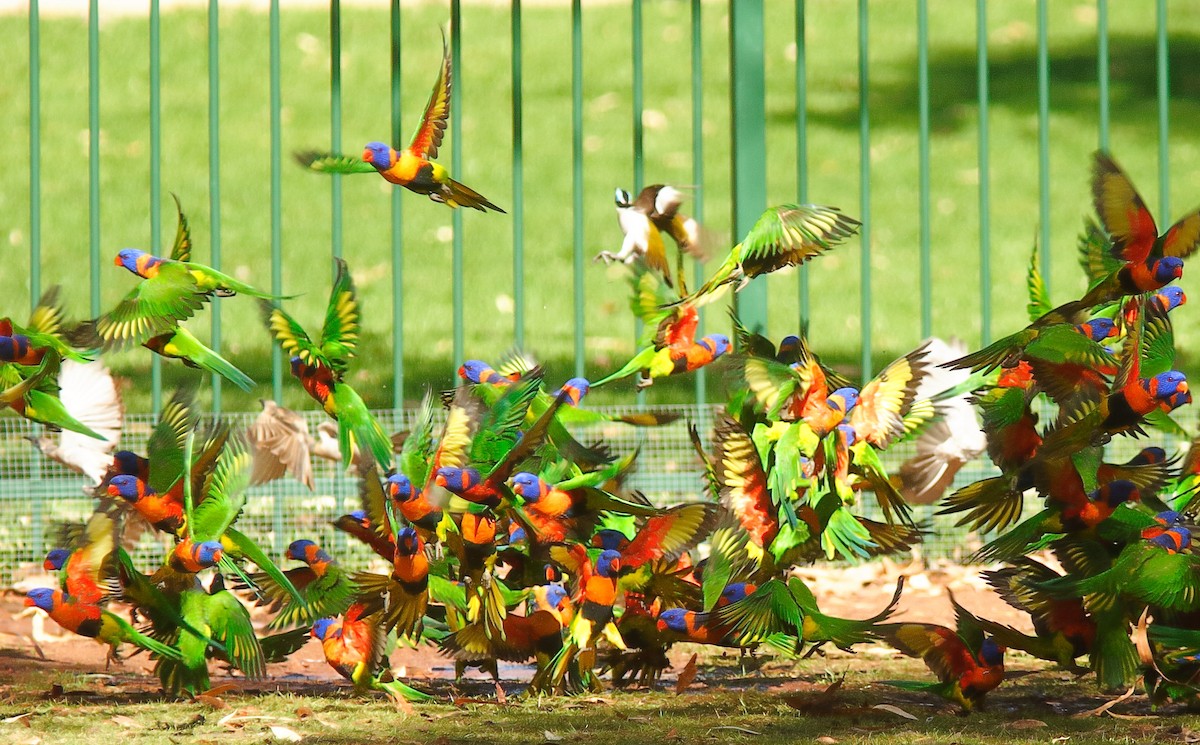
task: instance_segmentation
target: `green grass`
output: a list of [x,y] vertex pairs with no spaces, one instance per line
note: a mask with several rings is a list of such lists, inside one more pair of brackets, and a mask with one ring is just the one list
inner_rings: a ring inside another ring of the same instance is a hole
[[[382,699],[353,699],[345,687],[303,685],[279,692],[219,693],[215,709],[207,703],[164,700],[154,694],[139,692],[127,675],[103,680],[71,673],[35,673],[16,682],[0,709],[0,717],[30,716],[0,724],[0,735],[7,742],[69,743],[83,738],[134,743],[210,743],[271,741],[269,726],[284,726],[312,745],[351,743],[500,743],[518,745],[545,742],[584,743],[602,745],[643,741],[674,743],[828,742],[881,745],[986,744],[1188,742],[1200,719],[1175,707],[1152,713],[1141,697],[1114,706],[1116,718],[1080,715],[1111,699],[1062,673],[1044,671],[1002,686],[990,695],[985,709],[968,716],[930,696],[869,683],[887,677],[927,678],[919,663],[908,659],[869,663],[844,657],[804,661],[793,666],[769,665],[764,677],[729,677],[730,667],[702,667],[696,682],[684,695],[674,695],[671,683],[659,691],[605,692],[596,696],[553,699],[522,699],[510,685],[507,702],[498,705],[489,684],[476,682],[459,691],[438,685],[438,702],[416,706],[406,715]],[[880,704],[892,705],[914,718],[874,708]],[[45,695],[54,682],[64,689],[57,697]],[[824,690],[841,678],[841,689],[829,695]]]
[[[871,2],[871,288],[859,287],[860,243],[855,240],[812,265],[812,336],[816,347],[846,368],[858,362],[860,292],[871,293],[874,358],[882,363],[916,343],[919,337],[916,13],[907,3]],[[553,377],[567,377],[573,346],[570,26],[568,8],[537,5],[524,10],[527,346],[550,364]],[[973,3],[931,2],[933,330],[979,342],[977,125]],[[634,350],[622,270],[590,264],[591,255],[620,241],[610,201],[614,186],[632,187],[630,12],[619,3],[584,8],[584,241],[589,375],[612,369]],[[1035,3],[1025,0],[990,5],[993,337],[1023,322],[1023,270],[1038,225]],[[225,270],[264,286],[270,285],[267,15],[228,8],[221,13],[221,235]],[[56,17],[42,20],[43,282],[67,284],[72,313],[88,311],[87,48],[84,18]],[[143,18],[103,18],[101,33],[101,277],[105,307],[131,288],[134,279],[109,264],[116,249],[150,244],[147,22]],[[1074,260],[1074,238],[1088,204],[1088,154],[1097,144],[1094,15],[1088,4],[1052,3],[1050,21],[1053,296],[1062,301],[1083,289]],[[808,197],[859,216],[858,107],[855,15],[845,2],[808,3]],[[163,188],[178,193],[191,217],[199,261],[209,259],[206,19],[200,9],[164,13],[162,24]],[[512,206],[508,10],[487,2],[463,7],[463,137],[442,152],[463,146],[463,180],[502,206]],[[450,210],[405,192],[403,290],[406,397],[415,400],[424,382],[446,385],[451,371]],[[677,1],[646,3],[646,180],[692,184],[689,5]],[[364,353],[354,380],[371,405],[391,404],[390,186],[372,175],[345,179],[345,247],[366,307]],[[0,236],[9,243],[0,289],[5,312],[21,316],[28,305],[29,234],[27,20],[10,14],[0,18],[4,137],[0,142]],[[1137,3],[1111,4],[1112,148],[1158,212],[1153,14]],[[493,359],[513,344],[512,217],[464,215],[467,355]],[[283,288],[305,296],[289,304],[302,321],[316,325],[329,288],[329,182],[288,162],[283,169]],[[328,13],[286,9],[282,21],[283,151],[329,145]],[[347,7],[343,19],[344,151],[389,133],[389,27],[386,8]],[[704,216],[719,254],[730,238],[727,5],[704,3]],[[1200,148],[1190,128],[1200,114],[1200,39],[1200,7],[1171,8],[1171,210],[1174,217],[1200,200],[1194,179]],[[797,195],[792,2],[767,2],[768,195],[771,202],[793,201]],[[424,3],[404,8],[402,58],[406,136],[424,104],[436,67],[445,8]],[[226,409],[254,408],[253,398],[270,394],[268,341],[251,302],[237,298],[221,303],[225,351],[261,384],[250,396],[225,386]],[[795,274],[770,278],[771,333],[782,336],[799,325]],[[119,371],[134,378],[132,410],[145,409],[147,355],[140,350],[115,357]],[[1194,339],[1194,308],[1184,307],[1175,326],[1185,347]],[[691,392],[689,382],[655,388],[649,400],[677,400]],[[164,233],[174,228],[173,206],[164,198]],[[302,401],[300,388],[288,384],[288,402]],[[191,326],[207,331],[207,314]],[[181,373],[169,364],[168,382]]]

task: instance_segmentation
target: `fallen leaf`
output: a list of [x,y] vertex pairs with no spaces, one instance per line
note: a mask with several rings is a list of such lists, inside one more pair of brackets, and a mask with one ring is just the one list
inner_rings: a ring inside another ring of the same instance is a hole
[[210,693],[204,693],[193,696],[195,701],[216,710],[227,708],[225,701],[219,697]]
[[1048,726],[1044,721],[1033,719],[1023,719],[1008,723],[1006,726],[1012,729],[1026,729],[1043,728]]
[[1131,686],[1124,694],[1101,705],[1093,709],[1073,715],[1074,718],[1085,718],[1093,716],[1101,716],[1109,711],[1112,707],[1132,697],[1135,691],[1135,686]]
[[310,708],[306,706],[299,706],[295,712],[298,718],[303,719],[309,718],[314,716],[315,712]]
[[888,704],[878,704],[871,707],[874,709],[885,711],[912,721],[917,721],[919,718],[896,706]]
[[502,705],[507,703],[507,697],[505,692],[503,688],[499,683],[500,682],[495,682],[496,698],[497,703]]
[[226,683],[213,687],[206,691],[204,694],[216,696],[229,692],[238,691],[238,686],[232,683]]
[[273,738],[282,742],[299,742],[303,739],[298,733],[288,728],[271,724],[270,731]]
[[675,686],[675,693],[678,695],[687,689],[697,675],[697,653],[694,653],[679,674]]
[[1147,606],[1143,611],[1135,627],[1131,632],[1130,637],[1138,653],[1140,661],[1143,666],[1156,668],[1153,651],[1148,638],[1149,610]]
[[109,720],[123,727],[134,729],[141,729],[145,726],[130,717],[124,715],[114,715]]
[[5,724],[21,721],[25,726],[30,726],[26,719],[26,718],[32,716],[33,712],[28,712],[26,713],[6,718],[1,721]]
[[548,730],[544,730],[542,734],[545,742],[560,742],[564,739],[562,736],[554,732]]

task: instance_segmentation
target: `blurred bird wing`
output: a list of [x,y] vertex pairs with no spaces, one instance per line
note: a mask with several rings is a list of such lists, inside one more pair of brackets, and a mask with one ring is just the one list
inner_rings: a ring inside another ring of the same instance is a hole
[[102,586],[105,582],[104,575],[113,568],[109,560],[114,550],[116,525],[111,515],[105,509],[97,509],[90,517],[85,527],[82,544],[70,556],[66,565],[66,593],[84,604],[99,603],[103,594]]
[[813,205],[786,204],[769,208],[763,213],[742,242],[740,264],[766,265],[766,272],[782,266],[801,264],[856,233],[860,222],[844,215],[835,208]]
[[943,682],[954,681],[966,670],[976,666],[972,654],[952,630],[939,625],[909,622],[911,623],[890,624],[881,628],[884,638],[893,646],[906,655],[921,658],[929,668]]
[[356,466],[356,473],[361,506],[369,520],[371,529],[377,536],[385,540],[394,541],[396,530],[389,517],[388,500],[378,473],[376,463],[368,451],[362,451]]
[[635,567],[650,561],[664,558],[675,559],[704,540],[712,529],[717,519],[717,505],[709,503],[691,503],[673,506],[660,514],[649,517],[629,544],[622,552],[622,565]]
[[103,362],[98,360],[86,364],[64,358],[58,381],[60,389],[59,396],[69,415],[106,439],[99,440],[64,429],[58,436],[58,446],[55,458],[90,478],[94,486],[99,484],[112,461],[111,453],[119,440],[123,426],[124,408],[117,385]]
[[768,489],[766,474],[752,438],[736,420],[722,413],[719,417],[712,437],[715,445],[714,468],[720,490],[720,501],[738,520],[756,546],[766,548],[778,529],[778,520],[773,501]]
[[778,579],[771,579],[761,585],[751,595],[715,611],[719,619],[730,626],[741,644],[756,644],[775,633],[801,634],[804,621],[804,613],[788,586]]
[[332,288],[321,337],[321,350],[324,356],[334,363],[335,369],[344,369],[346,362],[354,356],[358,340],[360,312],[352,277],[344,260],[339,258],[335,260],[337,272]]
[[257,484],[265,483],[281,477],[288,470],[312,491],[314,487],[310,450],[314,439],[309,434],[307,424],[302,416],[271,401],[263,401],[263,410],[247,430],[247,436],[253,452],[253,470],[250,483]]
[[279,342],[284,352],[291,356],[297,356],[307,365],[321,365],[331,369],[335,369],[333,364],[325,355],[320,347],[314,343],[303,328],[290,314],[263,301],[261,306],[266,314],[268,328]]
[[191,261],[192,240],[191,239],[189,223],[184,213],[178,196],[172,193],[177,209],[178,222],[177,229],[170,256],[171,260],[183,262]]
[[141,280],[113,309],[91,322],[90,328],[86,323],[82,333],[98,337],[104,347],[109,348],[127,344],[140,344],[157,335],[173,331],[178,323],[192,317],[209,299],[208,293],[200,291],[192,274],[181,264],[166,263],[159,266],[158,274],[149,279]]
[[451,102],[452,76],[452,56],[443,36],[443,59],[421,122],[414,134],[409,146],[410,150],[419,157],[427,159],[435,159],[447,125]]
[[1148,258],[1151,248],[1158,237],[1158,231],[1153,217],[1129,178],[1107,154],[1097,151],[1094,156],[1092,186],[1094,206],[1104,227],[1113,239],[1112,251],[1114,255],[1126,262],[1143,262]]
[[377,169],[371,164],[357,157],[328,152],[314,151],[302,151],[294,153],[295,160],[301,165],[312,170],[324,173],[356,174],[361,173],[374,173]]
[[189,523],[189,534],[195,542],[210,540],[219,540],[226,530],[236,519],[245,503],[245,491],[250,481],[251,456],[241,442],[235,438],[230,440],[217,457],[216,466],[204,485],[203,496],[194,507]]
[[1035,241],[1027,273],[1027,290],[1028,294],[1027,313],[1031,322],[1035,321],[1050,312],[1053,308],[1045,282],[1039,268],[1039,256],[1038,247]]
[[927,369],[925,359],[927,343],[890,364],[873,380],[862,388],[857,405],[850,411],[850,422],[858,436],[879,449],[884,449],[897,437],[905,433],[904,417],[914,401],[916,389]]
[[410,479],[414,489],[418,489],[427,482],[433,457],[436,447],[433,437],[434,420],[435,412],[432,391],[428,388],[423,397],[416,423],[403,444],[398,460],[401,472]]
[[197,421],[193,408],[195,390],[185,386],[176,390],[159,414],[159,419],[147,443],[147,455],[150,465],[148,487],[159,494],[166,493],[184,474],[184,450],[188,434],[196,429]]
[[1093,217],[1085,218],[1084,228],[1078,239],[1078,260],[1087,277],[1089,289],[1097,285],[1119,270],[1123,266],[1123,262],[1113,254],[1112,240]]
[[224,645],[229,663],[241,671],[249,678],[257,678],[265,674],[265,666],[262,650],[256,635],[249,613],[233,593],[226,589],[206,597],[206,615],[212,638]]

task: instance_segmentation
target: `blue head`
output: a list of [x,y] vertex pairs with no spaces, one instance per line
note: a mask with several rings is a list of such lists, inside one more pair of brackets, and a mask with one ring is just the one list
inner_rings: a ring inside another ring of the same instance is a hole
[[561,610],[564,603],[568,597],[568,593],[561,584],[549,584],[545,594],[545,601],[550,607]]
[[1162,400],[1170,399],[1180,394],[1185,394],[1189,391],[1186,376],[1181,372],[1173,370],[1158,374],[1149,379],[1148,386],[1149,393],[1156,398]]
[[1155,446],[1150,446],[1143,449],[1128,462],[1128,465],[1144,465],[1162,463],[1166,461],[1166,452],[1163,448]]
[[298,356],[292,356],[289,361],[291,374],[295,377],[301,377],[304,366],[303,360]]
[[508,540],[509,544],[515,544],[527,540],[527,535],[524,528],[516,525],[513,525],[510,529]]
[[992,667],[1002,665],[1005,651],[1005,647],[998,645],[993,638],[988,637],[983,642],[980,649],[980,657],[987,666]]
[[362,159],[377,168],[384,169],[388,168],[392,165],[391,158],[391,149],[386,143],[375,141],[367,143],[364,148]]
[[1098,343],[1114,336],[1118,333],[1118,328],[1114,321],[1109,318],[1101,317],[1090,320],[1076,328],[1082,333],[1093,341]]
[[411,480],[401,472],[389,475],[385,484],[385,489],[387,493],[393,500],[406,501],[413,497],[413,490]]
[[1138,488],[1133,482],[1124,479],[1110,482],[1092,492],[1089,496],[1094,500],[1102,501],[1110,507],[1115,507],[1127,501],[1140,501],[1140,492]]
[[126,450],[122,450],[114,453],[114,463],[121,474],[132,475],[137,475],[141,467],[141,459],[133,452]]
[[205,541],[195,545],[195,550],[194,557],[197,563],[204,567],[211,567],[218,563],[223,555],[224,548],[220,541]]
[[857,440],[857,433],[853,426],[844,423],[837,426],[837,430],[846,436],[846,447],[849,447],[855,444]]
[[596,568],[599,575],[606,578],[613,578],[619,573],[621,566],[621,556],[619,552],[610,549],[602,551],[596,561]]
[[406,556],[413,556],[422,549],[420,538],[413,527],[407,526],[402,528],[397,532],[396,539],[396,552],[401,555]]
[[512,477],[511,482],[514,492],[528,502],[535,502],[542,496],[549,492],[550,486],[535,474],[528,472],[519,472]]
[[743,599],[753,592],[757,589],[755,585],[744,582],[740,582],[727,585],[722,592],[721,598],[730,603],[737,602]]
[[120,474],[110,479],[108,490],[108,495],[118,497],[130,502],[136,502],[140,495],[139,482],[136,476],[126,474]]
[[1155,517],[1156,521],[1165,527],[1172,527],[1183,521],[1184,517],[1182,513],[1174,510],[1166,510],[1158,513]]
[[311,633],[317,639],[323,641],[331,634],[339,630],[341,625],[335,618],[320,618],[313,625]]
[[314,541],[306,539],[301,539],[292,542],[287,549],[285,555],[287,559],[298,561],[306,561],[309,554],[309,549],[311,546],[315,552],[320,550]]
[[603,529],[596,532],[593,537],[593,545],[597,545],[604,550],[618,551],[629,540],[625,534],[618,530],[612,529]]
[[659,615],[657,626],[659,630],[669,630],[681,633],[687,633],[687,625],[686,620],[687,610],[680,608],[673,608],[664,611]]
[[480,360],[466,360],[460,367],[458,371],[459,376],[465,380],[472,383],[477,384],[481,383],[487,373],[492,371],[492,368],[486,363]]
[[52,611],[54,607],[55,596],[57,591],[53,588],[36,588],[28,591],[24,604],[27,607],[36,607],[48,613]]
[[1177,286],[1172,285],[1162,289],[1151,298],[1151,302],[1163,313],[1167,313],[1186,302],[1186,296],[1183,290]]
[[435,483],[452,492],[458,494],[467,491],[480,483],[481,477],[478,471],[472,468],[440,467],[437,472]]
[[827,400],[831,407],[847,413],[857,404],[859,393],[857,389],[850,387],[838,388],[830,394]]
[[358,509],[351,512],[349,516],[360,524],[365,524],[369,522],[369,519],[365,510]]
[[703,338],[700,343],[705,345],[712,353],[713,358],[715,359],[723,355],[730,349],[731,345],[730,339],[726,335],[720,334],[712,334]]
[[590,382],[585,378],[577,377],[569,380],[562,386],[561,393],[566,395],[565,401],[573,406],[577,406],[582,399],[590,392]]
[[1176,256],[1166,256],[1152,261],[1151,266],[1155,280],[1163,285],[1182,277],[1184,264],[1183,260]]
[[69,559],[71,554],[70,550],[59,548],[55,548],[48,552],[44,560],[43,568],[47,571],[56,571],[61,570]]
[[122,266],[132,273],[140,275],[138,264],[139,258],[147,254],[146,252],[132,248],[124,248],[119,251],[114,261],[115,266]]

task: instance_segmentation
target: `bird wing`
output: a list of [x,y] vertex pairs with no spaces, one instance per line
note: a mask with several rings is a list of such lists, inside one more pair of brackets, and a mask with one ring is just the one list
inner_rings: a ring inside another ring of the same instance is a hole
[[629,544],[622,552],[622,565],[636,567],[649,561],[664,558],[675,558],[696,545],[706,537],[716,522],[717,506],[710,503],[690,503],[675,506],[657,515],[649,517]]
[[334,153],[309,150],[311,151],[298,151],[293,154],[294,159],[301,165],[312,170],[324,173],[357,174],[362,173],[373,173],[377,171],[373,165],[357,157]]
[[1087,277],[1089,289],[1097,285],[1119,270],[1123,266],[1123,262],[1113,254],[1112,242],[1108,235],[1093,217],[1085,218],[1084,228],[1078,239],[1078,260]]
[[205,598],[206,614],[212,637],[224,645],[229,663],[241,671],[249,678],[258,678],[265,674],[265,665],[261,648],[248,612],[233,593],[224,589]]
[[929,668],[943,682],[955,681],[962,672],[975,666],[970,651],[951,629],[935,624],[909,622],[911,623],[887,624],[879,627],[880,635],[892,646],[906,655],[922,659]]
[[171,260],[183,262],[191,261],[192,242],[189,223],[184,213],[178,196],[172,193],[177,209],[178,220],[177,229],[170,256]]
[[1046,284],[1039,268],[1039,254],[1038,247],[1035,241],[1027,273],[1027,290],[1028,296],[1027,311],[1030,321],[1034,322],[1053,309]]
[[386,541],[394,541],[396,529],[391,522],[387,505],[388,499],[378,474],[376,462],[368,451],[363,451],[356,466],[359,496],[362,507],[376,536]]
[[209,293],[200,290],[193,275],[181,264],[162,264],[156,276],[141,281],[112,309],[95,320],[82,324],[78,333],[85,338],[97,338],[103,347],[107,349],[132,344],[140,344],[153,337],[173,330],[178,323],[192,317],[209,299]]
[[443,61],[435,82],[420,125],[415,132],[409,146],[410,151],[422,158],[435,159],[445,131],[450,110],[452,78],[452,60],[448,44],[443,36]]
[[84,529],[83,543],[70,556],[66,565],[66,593],[84,604],[99,603],[104,594],[102,587],[106,567],[111,567],[109,560],[114,548],[116,526],[112,517],[107,511],[102,508],[93,512]]
[[159,419],[147,443],[147,456],[151,463],[147,487],[161,494],[170,489],[184,474],[184,449],[188,433],[195,429],[197,422],[193,409],[194,390],[185,386],[178,389],[160,411]]
[[926,373],[927,365],[924,359],[929,345],[926,343],[890,364],[874,379],[862,388],[857,405],[850,411],[850,422],[859,438],[880,449],[886,448],[895,438],[905,433],[904,417],[914,400],[917,386]]
[[321,350],[324,356],[332,362],[335,370],[342,371],[354,356],[357,346],[359,327],[359,307],[352,278],[345,261],[339,258],[335,260],[337,272],[332,289],[321,336]]
[[730,625],[732,634],[743,644],[751,644],[763,641],[767,637],[775,633],[801,634],[805,615],[787,585],[778,579],[771,579],[761,585],[751,594],[741,600],[715,610],[720,622]]
[[299,415],[270,401],[264,401],[262,411],[247,430],[246,435],[253,453],[252,484],[266,483],[279,478],[288,470],[312,491],[314,487],[310,449],[312,440],[305,420]]
[[335,369],[319,346],[314,343],[299,323],[284,310],[272,306],[267,302],[263,301],[261,306],[266,316],[268,327],[280,344],[285,353],[299,357],[307,365],[320,365],[330,369]]
[[767,483],[767,477],[754,442],[738,422],[726,414],[720,413],[714,432],[714,469],[720,492],[721,503],[735,516],[757,546],[766,548],[778,530],[778,521]]
[[209,476],[202,490],[203,498],[198,501],[189,520],[189,533],[194,541],[219,540],[238,515],[245,503],[245,491],[250,481],[251,457],[240,438],[231,438],[221,451],[213,471]]
[[68,413],[77,421],[103,436],[103,441],[64,429],[58,436],[59,441],[56,455],[62,462],[89,477],[94,485],[99,484],[112,460],[110,454],[119,440],[124,420],[124,410],[120,394],[110,372],[101,360],[83,363],[64,358],[59,377],[59,397]]
[[1094,207],[1104,227],[1113,239],[1112,254],[1125,262],[1142,262],[1146,260],[1159,234],[1153,217],[1129,178],[1108,154],[1098,151],[1094,155],[1092,188]]
[[398,459],[401,472],[409,478],[415,489],[420,488],[428,479],[432,457],[436,447],[433,438],[433,431],[435,410],[431,390],[427,390],[423,398],[416,423],[405,440]]
[[857,232],[860,222],[841,213],[837,208],[814,205],[785,204],[769,208],[764,212],[741,243],[741,263],[750,276],[785,266],[798,265],[832,247]]

